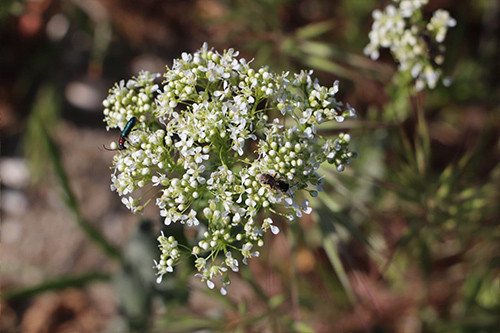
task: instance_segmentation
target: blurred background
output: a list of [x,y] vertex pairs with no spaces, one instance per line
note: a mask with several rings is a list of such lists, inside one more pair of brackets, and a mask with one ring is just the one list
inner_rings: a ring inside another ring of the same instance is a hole
[[[386,51],[377,63],[362,55],[372,23],[371,11],[386,6],[390,1],[360,0],[183,0],[51,0],[29,1],[1,0],[0,5],[1,256],[2,294],[0,332],[364,332],[499,332],[500,322],[500,84],[500,4],[496,1],[430,0],[423,13],[428,18],[436,8],[447,9],[459,24],[448,33],[443,71],[454,83],[410,98],[407,90],[391,81],[397,69]],[[226,298],[198,283],[189,265],[181,266],[157,286],[151,260],[158,257],[156,238],[162,226],[154,206],[142,215],[132,215],[110,189],[110,167],[113,153],[98,149],[119,137],[118,131],[105,132],[101,103],[114,83],[145,70],[160,72],[184,51],[193,52],[205,42],[220,51],[232,47],[255,66],[268,65],[273,71],[312,69],[324,86],[340,80],[340,99],[357,108],[359,119],[338,126],[321,128],[325,135],[347,129],[360,156],[342,174],[326,166],[319,171],[326,175],[325,191],[312,203],[314,214],[292,224],[279,220],[280,235],[269,236],[259,258],[233,276]]]

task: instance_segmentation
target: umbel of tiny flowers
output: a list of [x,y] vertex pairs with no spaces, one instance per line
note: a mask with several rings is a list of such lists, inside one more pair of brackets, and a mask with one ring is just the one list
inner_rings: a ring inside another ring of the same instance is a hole
[[[443,44],[448,28],[456,26],[456,20],[452,18],[446,10],[439,9],[433,13],[432,19],[427,23],[423,20],[422,7],[427,4],[428,0],[393,0],[396,4],[387,6],[384,11],[374,10],[372,14],[374,21],[369,36],[370,41],[363,51],[374,60],[379,59],[379,48],[389,48],[394,59],[399,65],[398,69],[401,73],[411,76],[415,83],[415,90],[420,91],[427,87],[433,90],[443,74],[439,66],[444,62],[443,53],[445,48]],[[442,80],[447,84],[449,80]]]
[[[290,220],[312,211],[308,200],[298,203],[296,197],[297,191],[309,191],[314,197],[322,188],[323,178],[316,172],[323,162],[334,164],[338,171],[343,171],[355,154],[349,150],[350,135],[343,133],[327,138],[321,135],[318,126],[325,121],[341,122],[355,116],[355,110],[334,98],[340,88],[337,81],[330,87],[323,86],[311,77],[312,71],[295,74],[271,72],[267,67],[254,69],[232,49],[219,53],[205,45],[193,54],[183,53],[163,75],[164,81],[158,83],[160,75],[143,72],[136,78],[120,82],[113,87],[103,103],[106,127],[123,129],[130,117],[137,117],[136,125],[126,138],[125,149],[118,150],[113,159],[111,189],[120,195],[124,204],[133,212],[140,212],[149,202],[156,202],[166,227],[158,239],[161,255],[155,266],[158,272],[158,282],[188,256],[194,256],[197,275],[212,289],[219,278],[222,283],[221,293],[227,293],[230,271],[236,272],[250,258],[259,256],[258,248],[264,244],[263,236],[269,230],[274,234],[280,233],[272,218],[280,214]],[[169,225],[179,223],[196,230],[183,244],[169,233]]]

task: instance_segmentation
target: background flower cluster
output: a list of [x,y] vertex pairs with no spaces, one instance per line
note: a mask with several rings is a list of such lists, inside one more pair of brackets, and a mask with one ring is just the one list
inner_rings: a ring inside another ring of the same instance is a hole
[[379,59],[379,48],[389,48],[392,55],[399,65],[399,70],[404,73],[408,73],[415,82],[416,91],[422,90],[426,87],[433,89],[440,80],[442,73],[438,66],[442,64],[444,60],[443,53],[445,49],[443,43],[448,29],[456,25],[456,20],[451,17],[448,11],[441,9],[436,10],[428,23],[423,20],[422,7],[427,4],[429,0],[393,0],[397,5],[388,5],[383,11],[376,9],[372,14],[374,20],[369,36],[370,41],[363,51],[374,60]]

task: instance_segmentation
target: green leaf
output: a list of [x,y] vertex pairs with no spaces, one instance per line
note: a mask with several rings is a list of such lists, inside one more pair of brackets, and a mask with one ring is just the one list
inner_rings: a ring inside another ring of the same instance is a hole
[[335,26],[334,22],[330,20],[321,22],[312,23],[302,27],[298,28],[295,33],[297,38],[306,40],[320,36],[333,29]]

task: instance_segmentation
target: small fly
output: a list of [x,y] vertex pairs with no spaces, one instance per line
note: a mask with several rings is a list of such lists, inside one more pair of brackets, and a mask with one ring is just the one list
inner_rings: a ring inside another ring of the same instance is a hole
[[284,193],[288,191],[289,187],[288,183],[281,179],[277,179],[269,174],[258,174],[256,178],[261,184],[268,185],[271,189],[276,190],[278,190]]

